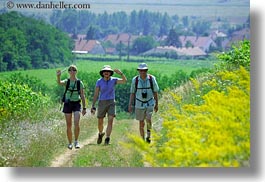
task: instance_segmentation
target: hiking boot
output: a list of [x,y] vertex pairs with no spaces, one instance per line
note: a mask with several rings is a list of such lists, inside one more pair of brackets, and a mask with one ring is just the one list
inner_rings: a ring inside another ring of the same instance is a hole
[[109,145],[110,139],[108,136],[105,140],[105,145]]
[[104,131],[103,133],[99,134],[101,133],[98,134],[97,144],[101,144],[102,143],[102,139],[105,134]]
[[147,137],[146,140],[147,143],[151,143],[150,137]]
[[72,150],[73,146],[72,144],[68,144],[68,149]]
[[75,140],[74,145],[77,150],[78,148],[79,150],[80,146],[77,140],[76,142]]

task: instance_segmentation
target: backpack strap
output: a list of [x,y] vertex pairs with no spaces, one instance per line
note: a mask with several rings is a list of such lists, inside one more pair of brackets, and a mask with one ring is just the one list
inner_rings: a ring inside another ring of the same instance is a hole
[[[150,83],[150,86],[153,92],[154,92],[153,83],[153,79],[152,75],[148,74],[148,78]],[[139,76],[137,76],[135,80],[135,94],[138,88]]]
[[136,93],[138,88],[139,76],[136,76],[135,81],[135,93]]
[[80,96],[80,80],[78,78],[77,83],[77,87],[78,93]]
[[149,78],[150,86],[153,92],[154,92],[153,83],[153,79],[152,75],[149,74]]
[[69,89],[70,83],[70,79],[68,77],[65,89],[64,96],[65,96],[68,89]]

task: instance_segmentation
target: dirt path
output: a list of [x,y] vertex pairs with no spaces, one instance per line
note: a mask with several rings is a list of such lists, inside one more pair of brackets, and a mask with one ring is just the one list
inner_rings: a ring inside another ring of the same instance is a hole
[[[72,150],[67,149],[60,155],[55,158],[52,163],[50,167],[72,167],[72,160],[74,156],[78,154],[79,149],[75,149],[74,146]],[[97,138],[98,133],[96,133],[91,137],[89,138],[84,141],[79,143],[80,144],[80,148],[84,147],[89,144],[91,143],[95,143],[95,141]]]

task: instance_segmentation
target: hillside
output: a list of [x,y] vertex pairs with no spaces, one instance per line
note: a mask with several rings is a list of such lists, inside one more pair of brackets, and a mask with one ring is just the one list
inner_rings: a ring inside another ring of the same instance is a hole
[[42,68],[48,68],[64,64],[68,65],[71,61],[72,57],[71,52],[72,48],[72,44],[70,38],[64,33],[60,31],[54,27],[40,20],[36,20],[32,18],[26,17],[16,12],[11,12],[9,13],[5,13],[0,15],[0,20],[1,24],[0,29],[0,62],[1,64],[0,71],[8,71],[21,69]]

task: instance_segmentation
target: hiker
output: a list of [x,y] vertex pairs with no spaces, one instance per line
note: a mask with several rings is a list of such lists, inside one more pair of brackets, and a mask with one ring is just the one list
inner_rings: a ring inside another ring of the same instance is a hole
[[[103,122],[106,115],[107,113],[108,115],[108,126],[107,124],[106,132],[105,145],[108,145],[110,142],[110,137],[112,130],[113,121],[116,114],[115,105],[115,88],[116,84],[122,84],[126,83],[127,79],[125,75],[118,69],[111,70],[113,69],[108,65],[106,65],[100,70],[99,74],[100,74],[102,78],[98,79],[96,83],[91,111],[92,114],[94,114],[96,110],[96,109],[95,105],[98,98],[98,108],[97,112],[98,124],[98,131],[99,131],[98,135],[97,144],[101,144],[102,143],[102,139],[105,134],[105,132],[103,132]],[[121,80],[120,78],[113,77],[111,76],[115,73],[114,72],[122,76]]]
[[130,97],[128,109],[128,110],[131,114],[133,110],[133,105],[134,103],[136,120],[139,120],[139,126],[140,134],[143,139],[145,139],[145,130],[144,132],[145,125],[145,121],[146,119],[147,128],[146,126],[147,130],[146,142],[150,143],[151,141],[150,137],[151,137],[152,122],[151,119],[153,111],[157,112],[158,110],[158,94],[159,88],[157,83],[155,77],[149,74],[147,74],[148,70],[148,67],[146,63],[140,63],[137,69],[140,75],[133,77],[130,92]]
[[62,71],[61,70],[57,70],[57,82],[58,84],[66,87],[64,95],[63,100],[64,103],[62,112],[66,115],[65,116],[67,127],[67,134],[69,145],[68,143],[68,147],[71,151],[73,147],[72,140],[72,114],[73,112],[74,120],[74,146],[77,150],[80,146],[78,142],[78,140],[80,129],[79,123],[80,117],[81,106],[80,102],[82,101],[82,115],[84,116],[86,113],[84,89],[84,86],[81,80],[79,80],[76,76],[78,71],[76,66],[74,65],[70,65],[68,69],[68,72],[70,76],[70,78],[63,80],[61,80],[61,75]]

